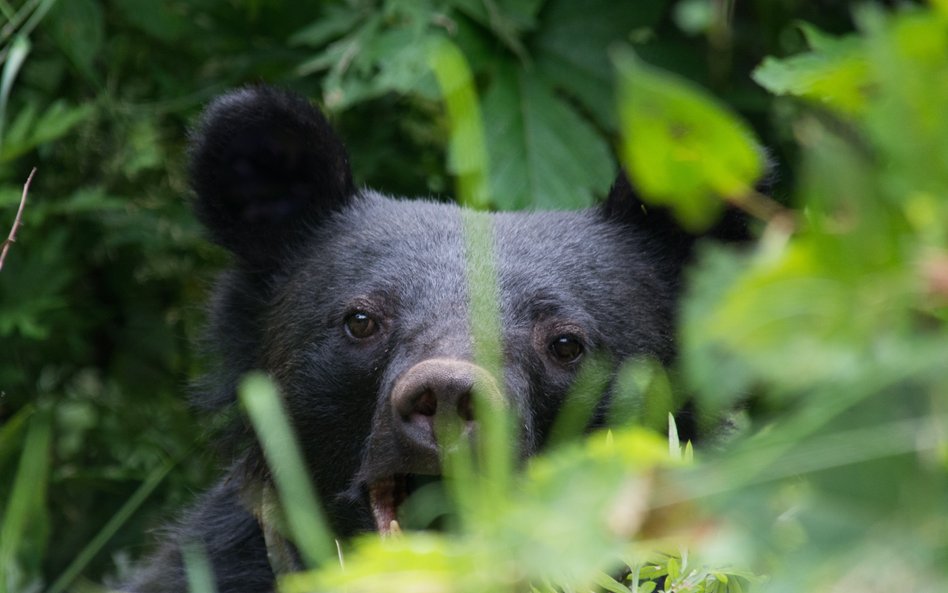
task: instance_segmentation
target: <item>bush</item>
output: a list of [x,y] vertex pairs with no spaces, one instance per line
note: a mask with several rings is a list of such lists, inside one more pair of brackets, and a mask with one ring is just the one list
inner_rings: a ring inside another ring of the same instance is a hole
[[[345,565],[285,577],[284,590],[399,590],[648,591],[654,577],[675,591],[888,590],[943,591],[948,583],[948,428],[948,332],[948,5],[943,1],[853,8],[794,0],[743,2],[641,0],[634,8],[608,0],[511,2],[362,0],[288,4],[272,0],[0,1],[0,220],[12,224],[29,169],[38,167],[15,245],[10,246],[0,281],[0,591],[55,590],[122,573],[156,526],[213,475],[213,429],[205,431],[185,405],[186,384],[202,367],[190,348],[200,334],[207,283],[223,256],[204,241],[187,208],[183,153],[187,126],[206,99],[226,88],[263,79],[319,97],[344,131],[361,180],[394,193],[451,193],[485,208],[578,207],[590,204],[608,188],[612,146],[648,199],[671,205],[687,224],[700,229],[728,202],[758,218],[760,240],[747,252],[707,248],[691,272],[682,318],[680,362],[667,377],[647,367],[632,369],[627,387],[664,403],[663,386],[693,394],[706,417],[737,408],[742,431],[720,450],[702,451],[688,464],[672,432],[671,450],[651,432],[629,428],[562,445],[496,490],[462,472],[458,479],[487,489],[479,505],[460,504],[458,530],[357,541],[343,551]],[[766,166],[757,144],[769,146],[780,176],[772,197],[758,194],[752,181]],[[202,589],[200,549],[191,556],[195,588]]]

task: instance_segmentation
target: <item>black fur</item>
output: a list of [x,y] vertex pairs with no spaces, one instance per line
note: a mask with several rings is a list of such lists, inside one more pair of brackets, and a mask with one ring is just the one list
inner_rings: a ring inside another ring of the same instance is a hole
[[[208,108],[193,138],[191,171],[197,200],[194,208],[213,239],[235,254],[235,266],[220,278],[212,305],[210,346],[220,365],[200,385],[196,399],[203,408],[221,413],[231,410],[240,376],[253,369],[263,369],[278,382],[290,412],[308,464],[333,527],[342,537],[375,528],[361,482],[391,472],[407,472],[414,462],[394,446],[368,452],[367,443],[379,440],[394,384],[415,364],[429,359],[472,360],[462,209],[434,201],[393,199],[370,190],[354,190],[345,149],[322,116],[303,99],[268,88],[246,88],[220,98]],[[679,274],[694,238],[681,234],[668,216],[646,212],[622,176],[603,207],[575,212],[475,214],[491,220],[503,341],[503,384],[512,409],[521,414],[523,456],[533,454],[541,445],[580,365],[560,362],[550,352],[551,341],[564,334],[575,336],[588,354],[599,353],[616,364],[633,356],[650,356],[667,363],[674,356],[673,319]],[[203,543],[213,562],[219,592],[272,590],[272,577],[260,531],[249,509],[251,494],[269,475],[248,425],[237,419],[229,437],[236,462],[221,483],[202,498],[126,589],[133,591],[186,591],[178,545],[191,540]],[[365,312],[378,322],[378,334],[358,341],[345,332],[346,318],[355,311]]]

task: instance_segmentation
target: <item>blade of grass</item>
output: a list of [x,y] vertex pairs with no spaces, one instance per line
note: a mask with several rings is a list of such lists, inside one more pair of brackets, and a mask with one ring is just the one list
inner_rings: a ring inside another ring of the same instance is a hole
[[182,547],[182,553],[189,586],[189,593],[217,593],[216,587],[210,562],[203,546],[195,542],[190,542]]
[[12,90],[13,83],[20,69],[31,49],[31,45],[27,37],[19,34],[12,42],[9,48],[0,78],[0,152],[2,152],[6,112],[9,96]]
[[46,593],[60,593],[72,584],[93,558],[135,512],[161,482],[176,464],[175,460],[168,460],[162,465],[156,468],[131,496],[79,553],[48,589]]
[[[502,386],[504,381],[503,346],[499,304],[500,300],[493,248],[493,231],[491,218],[482,213],[466,211],[463,215],[468,293],[470,301],[469,314],[475,362],[484,369]],[[509,495],[515,455],[514,447],[517,410],[511,405],[501,405],[480,393],[475,389],[475,412],[479,427],[479,437],[476,444],[479,455],[479,468],[485,478],[476,491],[481,491],[480,505],[489,510],[494,505],[503,504]],[[509,402],[508,394],[500,394],[503,402]]]
[[[466,207],[486,209],[491,202],[488,180],[488,162],[479,102],[470,69],[462,51],[450,41],[442,40],[433,46],[428,62],[438,82],[450,125],[449,169],[456,174],[458,201]],[[509,493],[513,470],[516,417],[509,406],[498,405],[475,388],[474,407],[479,426],[477,466],[472,465],[469,448],[461,446],[445,459],[445,472],[449,475],[453,493],[461,509],[476,510],[475,516],[466,518],[477,521],[476,516],[504,502]],[[469,320],[473,342],[475,362],[489,373],[499,384],[503,385],[503,350],[498,287],[493,248],[493,231],[490,217],[466,210],[462,215],[462,228],[465,244],[466,271],[469,300]],[[484,479],[474,479],[479,472]]]
[[594,357],[589,359],[583,364],[573,385],[570,389],[551,429],[548,443],[553,447],[580,436],[587,428],[610,380],[610,368],[606,361],[599,358]]
[[26,405],[18,411],[15,415],[4,422],[0,429],[0,471],[2,471],[6,464],[8,459],[19,447],[20,439],[22,430],[27,426],[27,421],[33,414],[35,410],[32,406]]
[[26,19],[34,8],[38,5],[41,0],[28,0],[14,12],[12,7],[5,1],[0,5],[0,9],[8,19],[0,30],[0,42],[5,42],[17,29]]
[[15,584],[7,581],[13,574],[17,553],[24,538],[26,528],[44,509],[49,466],[49,453],[51,437],[51,427],[48,412],[39,412],[31,419],[13,486],[0,529],[0,567],[4,568],[4,575],[0,580],[0,593],[7,593],[8,587]]
[[473,208],[484,209],[490,205],[486,146],[479,104],[471,72],[463,53],[457,46],[445,39],[434,45],[429,58],[429,64],[438,82],[450,125],[449,168],[456,176],[458,200],[461,204]]
[[245,378],[239,391],[239,397],[256,432],[272,475],[287,520],[286,524],[308,567],[325,566],[336,554],[334,539],[315,493],[301,453],[296,442],[291,424],[284,410],[275,386],[267,377],[260,373],[252,373]]

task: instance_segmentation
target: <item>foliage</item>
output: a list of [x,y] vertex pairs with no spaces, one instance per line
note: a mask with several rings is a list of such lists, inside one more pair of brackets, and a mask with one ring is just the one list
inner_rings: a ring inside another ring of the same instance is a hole
[[[668,381],[694,394],[704,417],[737,407],[746,411],[745,430],[721,451],[699,451],[694,465],[670,459],[655,435],[632,427],[564,443],[514,477],[501,465],[482,506],[460,504],[461,526],[452,532],[356,541],[342,553],[346,564],[285,577],[284,590],[379,590],[421,590],[648,591],[661,576],[668,591],[798,590],[941,591],[948,587],[948,415],[948,331],[948,5],[942,0],[854,10],[798,0],[642,0],[638,2],[547,0],[338,0],[306,4],[273,0],[0,0],[0,229],[11,223],[31,167],[39,167],[21,229],[0,278],[0,591],[54,590],[123,573],[157,524],[213,476],[213,431],[200,428],[184,402],[185,385],[202,367],[190,348],[199,336],[207,282],[223,256],[205,242],[187,209],[183,151],[187,127],[205,100],[226,88],[264,79],[320,98],[344,132],[360,180],[393,193],[446,195],[456,174],[460,196],[496,208],[584,206],[603,195],[614,172],[611,146],[621,146],[620,157],[647,198],[673,206],[694,227],[713,221],[723,199],[760,217],[761,240],[744,253],[707,248],[690,275],[682,319],[682,361],[668,377],[642,361],[622,371],[618,381],[630,398],[645,398],[639,420],[654,429],[672,403]],[[750,188],[762,162],[757,142],[771,147],[782,178],[776,192],[792,201],[794,215]],[[206,559],[195,549],[188,554],[195,590],[207,589]]]

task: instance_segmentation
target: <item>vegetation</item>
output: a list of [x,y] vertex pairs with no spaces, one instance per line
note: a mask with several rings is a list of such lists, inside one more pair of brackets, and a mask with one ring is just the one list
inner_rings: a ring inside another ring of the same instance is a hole
[[[504,465],[454,469],[457,529],[346,543],[341,558],[281,581],[285,591],[649,591],[658,576],[675,592],[772,591],[943,591],[948,589],[948,116],[948,3],[942,0],[881,6],[796,0],[640,0],[636,2],[548,0],[342,0],[296,4],[277,0],[0,0],[0,237],[12,226],[28,174],[37,167],[20,229],[0,272],[0,592],[79,589],[124,573],[158,526],[214,476],[214,427],[186,408],[186,384],[202,367],[192,348],[200,332],[206,288],[224,256],[205,241],[188,210],[184,167],[186,130],[204,102],[226,88],[262,80],[291,87],[320,100],[344,133],[360,181],[392,193],[455,195],[480,208],[580,207],[603,195],[620,160],[649,199],[672,206],[684,224],[700,230],[729,202],[756,217],[760,240],[748,251],[706,248],[691,271],[682,315],[680,362],[666,375],[641,360],[619,374],[623,395],[645,401],[639,424],[565,442],[514,477]],[[693,395],[704,418],[737,408],[740,431],[726,446],[691,454],[665,426],[670,389]],[[242,396],[264,436],[279,414],[266,382],[250,381]],[[758,145],[770,147],[779,179],[771,197],[755,192],[753,182],[766,166]],[[336,550],[317,526],[298,540],[317,560]],[[210,591],[199,549],[188,555],[195,590]]]

